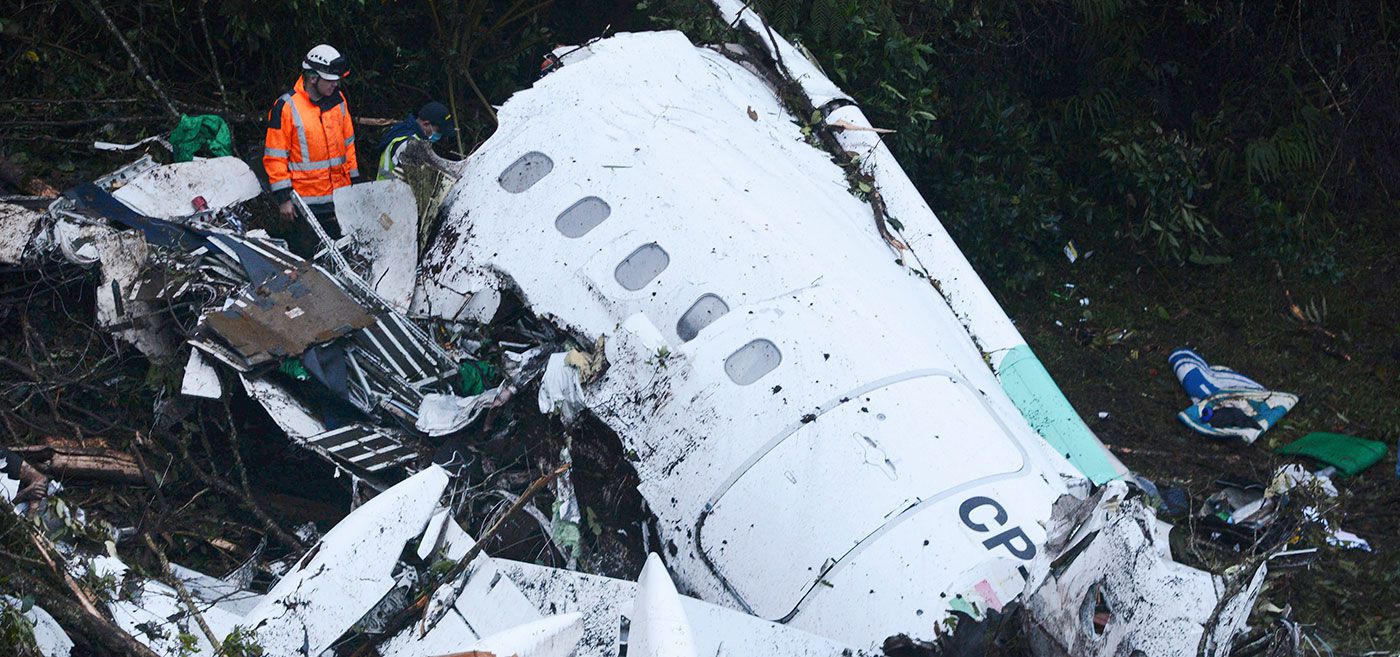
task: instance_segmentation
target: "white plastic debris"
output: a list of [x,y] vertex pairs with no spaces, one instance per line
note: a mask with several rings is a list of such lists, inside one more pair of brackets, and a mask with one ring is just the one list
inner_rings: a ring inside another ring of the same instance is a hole
[[61,217],[53,223],[51,242],[56,243],[66,260],[75,264],[86,265],[97,263],[99,259],[99,252],[96,243],[97,238],[116,232],[112,229],[104,226],[82,225]]
[[1173,562],[1153,511],[1139,498],[1129,498],[1127,485],[1115,480],[1085,501],[1062,497],[1051,520],[1046,546],[1031,568],[1023,603],[1031,644],[1037,656],[1079,657],[1142,654],[1158,657],[1195,657],[1226,657],[1232,636],[1244,629],[1244,622],[1263,584],[1264,566],[1234,582]]
[[213,399],[219,399],[222,395],[222,387],[216,370],[207,361],[198,349],[191,349],[190,355],[185,368],[181,389],[181,394],[189,396]]
[[113,196],[140,214],[150,217],[169,219],[191,215],[197,211],[192,202],[201,195],[207,204],[207,209],[216,211],[253,198],[262,192],[256,176],[248,165],[237,157],[227,156],[158,166],[142,173],[113,192]]
[[[36,606],[31,606],[28,610],[23,612],[25,617],[33,624],[33,637],[35,645],[42,657],[68,657],[74,645],[73,641],[69,638],[55,619],[43,608]],[[0,607],[22,607],[22,601],[9,595],[0,594]]]

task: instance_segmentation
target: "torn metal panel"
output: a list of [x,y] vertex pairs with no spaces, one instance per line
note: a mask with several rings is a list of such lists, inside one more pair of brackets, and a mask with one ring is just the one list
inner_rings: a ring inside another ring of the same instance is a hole
[[406,543],[423,532],[449,479],[441,468],[430,467],[365,503],[334,527],[285,574],[263,601],[242,620],[262,647],[273,655],[320,654],[384,597],[394,586],[393,570]]
[[198,349],[191,349],[182,380],[181,394],[189,396],[213,399],[219,399],[222,395],[222,388],[216,371],[201,354]]
[[[473,562],[466,575],[468,582],[452,607],[426,635],[420,636],[418,626],[411,627],[381,644],[379,651],[383,657],[419,657],[425,655],[443,655],[465,650],[477,640],[541,618],[543,614],[500,569],[499,561],[481,553]],[[476,543],[444,509],[441,513],[444,522],[436,533],[431,524],[418,551],[421,555],[426,550],[442,559],[462,559]]]
[[419,331],[401,314],[394,312],[382,312],[375,315],[373,324],[355,332],[352,338],[356,345],[373,355],[396,375],[415,387],[434,384],[452,376],[456,373],[457,365]]
[[94,242],[100,237],[116,232],[109,227],[76,222],[68,218],[60,217],[55,220],[51,229],[50,243],[56,245],[64,258],[71,263],[82,265],[96,264],[100,258]]
[[85,183],[67,191],[65,195],[85,208],[115,222],[140,231],[152,245],[187,251],[191,251],[205,245],[204,238],[192,230],[167,220],[145,216],[133,210],[109,193],[92,183]]
[[309,409],[280,385],[265,378],[251,378],[240,375],[247,393],[264,408],[282,431],[295,440],[300,442],[327,431],[324,423],[311,413]]
[[350,236],[355,251],[371,264],[366,278],[376,294],[398,311],[407,311],[413,295],[417,266],[418,212],[412,189],[402,181],[395,179],[342,187],[334,191],[336,218],[344,234]]
[[165,219],[174,219],[194,214],[197,209],[192,202],[197,196],[204,199],[207,210],[216,211],[252,199],[261,193],[261,187],[255,174],[247,164],[238,158],[230,156],[174,163],[150,168],[131,178],[111,195],[144,216]]
[[1120,482],[1112,482],[1084,501],[1065,498],[1057,502],[1044,552],[1033,565],[1024,600],[1026,628],[1037,656],[1121,656],[1142,654],[1157,657],[1227,656],[1232,638],[1240,631],[1263,582],[1263,565],[1233,581],[1171,561],[1167,546],[1161,545],[1154,512]]
[[172,331],[167,330],[169,319],[148,302],[135,300],[129,297],[147,262],[148,254],[147,244],[140,231],[107,232],[91,242],[101,266],[102,278],[97,290],[97,322],[133,345],[146,356],[154,360],[162,360],[174,354],[178,341]]
[[311,346],[328,342],[373,323],[374,318],[319,268],[308,267],[289,274],[286,286],[276,290],[272,285],[259,286],[240,295],[229,309],[212,312],[205,317],[199,332],[209,331],[223,340],[244,359],[241,370],[248,371],[260,364],[302,353]]
[[43,213],[8,203],[0,203],[0,264],[19,264],[36,233]]
[[566,613],[547,617],[484,637],[468,647],[468,652],[474,651],[478,654],[527,656],[532,657],[569,657],[575,654],[575,647],[583,632],[582,615],[577,613]]

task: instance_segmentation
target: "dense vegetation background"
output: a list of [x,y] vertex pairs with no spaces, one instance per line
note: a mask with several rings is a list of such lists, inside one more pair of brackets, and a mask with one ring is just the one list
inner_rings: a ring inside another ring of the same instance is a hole
[[[1194,343],[1211,358],[1303,395],[1303,402],[1270,440],[1292,439],[1310,430],[1344,430],[1393,443],[1400,430],[1400,310],[1396,188],[1400,168],[1400,13],[1385,1],[1267,2],[1257,0],[757,0],[752,4],[814,57],[879,126],[896,130],[887,142],[1084,415],[1132,467],[1206,491],[1213,475],[1244,469],[1264,477],[1273,463],[1265,450],[1207,444],[1174,424],[1171,416],[1185,403],[1163,365],[1171,347]],[[232,122],[238,154],[254,162],[260,155],[263,112],[293,82],[303,53],[317,42],[331,42],[348,55],[354,70],[344,89],[357,116],[399,118],[432,97],[450,102],[460,122],[459,154],[491,134],[492,107],[535,80],[542,56],[557,43],[579,43],[610,31],[680,28],[699,44],[727,36],[703,0],[404,0],[13,0],[0,9],[0,164],[62,188],[130,158],[91,151],[92,139],[126,142],[170,130],[175,117],[134,63],[137,58],[179,113],[220,113]],[[1312,573],[1289,576],[1270,599],[1299,604],[1337,640],[1362,650],[1400,645],[1400,563],[1391,552],[1400,529],[1400,491],[1388,460],[1348,485],[1349,527],[1383,546],[1379,555],[1333,554]],[[1072,241],[1084,259],[1071,265],[1062,251]],[[360,147],[372,144],[378,128],[365,126]],[[1112,410],[1112,420],[1092,421],[1098,410]]]

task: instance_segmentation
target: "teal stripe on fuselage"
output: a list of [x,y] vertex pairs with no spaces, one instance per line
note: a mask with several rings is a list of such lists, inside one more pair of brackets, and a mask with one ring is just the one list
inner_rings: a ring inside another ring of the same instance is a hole
[[1032,427],[1053,447],[1095,484],[1102,484],[1111,480],[1123,478],[1127,473],[1123,466],[1107,450],[1083,421],[1040,361],[1028,346],[1022,344],[1012,349],[1001,363],[997,376],[1004,390]]

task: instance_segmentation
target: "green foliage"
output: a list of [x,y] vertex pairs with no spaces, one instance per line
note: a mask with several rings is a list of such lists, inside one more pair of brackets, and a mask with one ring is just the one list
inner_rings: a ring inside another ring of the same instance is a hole
[[4,600],[0,600],[0,645],[8,648],[10,654],[20,657],[25,657],[39,654],[34,635],[34,625],[24,614],[33,607],[33,598],[26,598],[18,605],[12,604]]
[[1107,133],[1100,138],[1100,157],[1110,165],[1105,169],[1109,179],[1107,189],[1121,196],[1129,223],[1129,233],[1136,241],[1153,243],[1158,252],[1181,261],[1190,252],[1200,252],[1219,232],[1199,210],[1202,195],[1211,185],[1206,181],[1202,165],[1203,149],[1188,143],[1178,134],[1167,134],[1156,123],[1144,123]]
[[236,626],[222,641],[223,654],[227,657],[264,657],[266,653],[264,648],[256,642],[255,636],[251,630],[242,626]]

